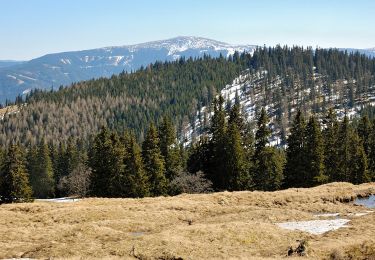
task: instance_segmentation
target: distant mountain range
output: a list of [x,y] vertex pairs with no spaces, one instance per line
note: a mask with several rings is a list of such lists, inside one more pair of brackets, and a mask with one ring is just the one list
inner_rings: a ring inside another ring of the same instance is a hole
[[257,47],[254,45],[233,45],[209,39],[197,37],[177,37],[171,39],[126,46],[110,47],[88,50],[49,54],[26,62],[14,63],[8,61],[0,62],[0,103],[8,99],[13,100],[18,94],[25,94],[34,88],[44,89],[57,88],[61,85],[67,85],[73,82],[102,77],[109,77],[114,74],[117,74],[123,71],[133,71],[156,61],[170,61],[179,59],[181,57],[200,57],[206,54],[217,57],[221,54],[224,56],[228,56],[236,51],[252,51]]
[[0,68],[14,66],[14,65],[18,65],[24,63],[24,61],[20,61],[8,60],[0,60]]
[[[179,59],[181,57],[200,57],[206,54],[217,57],[221,54],[224,56],[228,56],[236,51],[242,52],[245,51],[251,52],[258,46],[254,45],[234,45],[209,39],[198,37],[177,37],[171,39],[156,41],[133,45],[109,47],[89,50],[66,52],[46,55],[29,61],[0,61],[0,103],[3,103],[6,99],[13,100],[18,94],[27,94],[32,88],[46,89],[57,88],[62,85],[68,85],[74,82],[102,77],[109,77],[114,74],[117,74],[123,71],[133,71],[156,61],[170,61]],[[371,49],[345,49],[352,52],[358,51],[371,57],[375,57],[375,48]]]

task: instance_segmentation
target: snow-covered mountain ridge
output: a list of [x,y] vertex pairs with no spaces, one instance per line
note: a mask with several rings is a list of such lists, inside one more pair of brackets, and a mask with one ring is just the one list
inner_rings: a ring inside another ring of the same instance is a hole
[[156,61],[173,61],[183,57],[201,57],[206,54],[215,57],[222,55],[226,57],[232,54],[236,51],[241,52],[245,51],[249,52],[253,52],[256,47],[255,45],[234,45],[200,37],[183,36],[170,39],[139,44],[121,46],[107,47],[89,50],[78,51],[50,54],[19,64],[12,66],[7,66],[0,69],[0,103],[5,101],[6,98],[10,99],[14,99],[17,95],[26,93],[34,88],[47,89],[52,87],[57,88],[61,85],[68,85],[74,82],[95,78],[104,77],[109,77],[124,71],[133,71]]

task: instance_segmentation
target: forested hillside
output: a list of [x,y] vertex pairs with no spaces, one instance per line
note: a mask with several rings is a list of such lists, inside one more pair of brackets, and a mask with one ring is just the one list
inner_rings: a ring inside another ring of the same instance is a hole
[[199,105],[208,105],[215,96],[218,90],[237,75],[245,67],[244,60],[239,61],[228,60],[222,57],[214,59],[207,57],[195,60],[192,59],[166,63],[156,63],[132,73],[123,73],[109,79],[105,78],[77,83],[67,88],[54,92],[33,91],[30,97],[26,100],[27,104],[19,113],[11,113],[5,116],[1,123],[0,136],[0,144],[7,145],[12,142],[37,144],[43,137],[47,142],[51,141],[55,143],[66,142],[69,137],[78,138],[87,141],[90,135],[94,133],[102,126],[107,126],[112,129],[121,131],[128,128],[134,130],[138,138],[143,138],[143,131],[147,126],[149,122],[155,122],[163,115],[168,115],[180,126],[189,122],[189,116],[193,115]]
[[[190,59],[167,63],[156,63],[132,73],[123,73],[112,78],[81,82],[55,92],[34,91],[24,103],[17,99],[18,108],[6,109],[1,124],[0,175],[0,201],[25,201],[32,197],[43,198],[69,195],[115,197],[136,197],[170,195],[186,192],[204,192],[224,190],[275,190],[286,187],[309,187],[333,181],[360,183],[371,181],[375,179],[375,125],[372,103],[374,84],[375,60],[359,54],[349,54],[334,50],[318,50],[276,47],[272,48],[260,48],[251,56],[245,53],[229,57]],[[245,73],[252,83],[240,85],[237,80],[233,83],[236,91],[223,90],[228,100],[217,94],[232,78]],[[180,138],[190,137],[196,123],[197,109],[201,133],[189,147]],[[284,146],[272,146],[272,136],[284,134]],[[360,118],[350,120],[350,112],[355,106],[357,115],[367,113]],[[243,98],[247,95],[256,102],[250,106]],[[277,126],[278,122],[285,122],[285,127]]]
[[[53,92],[34,91],[26,101],[27,105],[22,107],[19,113],[7,113],[1,123],[0,143],[7,146],[11,142],[16,142],[36,144],[43,138],[48,142],[66,142],[69,137],[81,139],[85,143],[91,134],[96,132],[102,126],[107,126],[111,129],[122,131],[128,128],[134,130],[138,140],[142,140],[144,136],[143,132],[149,122],[156,122],[164,115],[171,117],[176,125],[179,136],[185,136],[193,130],[209,126],[209,108],[200,109],[210,104],[217,93],[237,77],[246,79],[242,85],[237,82],[237,93],[242,97],[241,103],[246,109],[250,119],[255,119],[262,106],[266,107],[272,122],[285,140],[291,119],[300,107],[305,113],[324,113],[330,108],[343,110],[353,108],[361,110],[374,102],[375,92],[374,88],[375,60],[359,53],[351,54],[335,50],[292,48],[278,46],[274,48],[258,48],[253,55],[237,53],[227,59],[223,57],[218,58],[182,59],[176,62],[156,63],[132,73],[124,73],[113,77],[76,83],[69,87]],[[224,97],[233,103],[236,93],[231,92]]]
[[[374,117],[375,97],[375,91],[373,62],[358,54],[351,55],[333,50],[304,50],[296,48],[290,50],[277,48],[256,52],[250,63],[250,68],[234,79],[232,84],[228,84],[220,93],[225,100],[227,111],[236,102],[241,103],[245,119],[250,122],[254,122],[262,107],[266,108],[274,134],[270,137],[272,145],[285,145],[287,136],[290,130],[291,122],[297,111],[301,110],[306,116],[313,115],[317,116],[318,120],[322,120],[328,110],[332,108],[341,121],[346,114],[351,121],[357,119],[362,114],[366,114],[370,117]],[[212,113],[212,107],[208,106],[198,110],[195,120],[182,132],[186,143],[194,142],[207,131]],[[258,65],[257,59],[263,65]],[[252,68],[258,68],[255,72]]]

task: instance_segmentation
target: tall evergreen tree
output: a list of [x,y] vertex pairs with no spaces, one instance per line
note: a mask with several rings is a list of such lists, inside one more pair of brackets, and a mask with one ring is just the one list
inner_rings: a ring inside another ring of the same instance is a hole
[[358,134],[360,138],[362,143],[363,143],[363,147],[366,154],[368,156],[370,152],[370,137],[372,128],[371,123],[367,115],[363,116],[363,118],[362,116],[358,126]]
[[259,154],[261,159],[257,160],[256,169],[256,173],[259,178],[257,178],[256,187],[258,189],[268,191],[274,191],[280,189],[283,181],[284,177],[283,173],[285,164],[285,156],[283,152],[278,150],[273,147],[264,147]]
[[372,128],[371,133],[369,137],[369,145],[370,147],[368,157],[368,161],[369,175],[372,181],[375,181],[375,118],[372,123]]
[[226,153],[225,166],[225,185],[231,190],[242,190],[248,188],[249,176],[249,172],[246,166],[245,153],[241,141],[241,137],[240,132],[236,124],[233,123],[229,125],[228,130],[226,134],[226,140],[225,149]]
[[318,184],[326,183],[328,181],[328,177],[325,175],[324,168],[324,146],[323,139],[321,131],[321,127],[319,123],[315,117],[311,116],[307,125],[306,130],[306,156],[307,161],[306,165],[307,167],[306,171],[308,175],[306,178],[306,185],[311,186]]
[[269,121],[267,114],[264,108],[262,107],[261,113],[259,118],[257,122],[257,129],[255,139],[255,158],[259,160],[259,155],[262,150],[269,144],[269,138],[271,134],[271,130],[270,130],[268,125]]
[[324,146],[324,156],[325,176],[327,176],[330,181],[335,181],[337,177],[338,163],[338,143],[339,145],[338,137],[339,125],[335,114],[334,113],[333,109],[330,109],[325,119],[324,120],[325,128],[323,132]]
[[227,178],[225,170],[225,145],[226,124],[224,106],[224,100],[222,96],[217,97],[213,103],[214,113],[211,119],[210,133],[212,136],[210,142],[209,165],[207,173],[213,184],[214,188],[218,190],[222,190],[227,188]]
[[358,184],[366,182],[370,182],[371,178],[368,171],[368,167],[366,154],[363,146],[363,142],[355,131],[351,131],[349,134],[349,140],[350,146],[349,150],[350,156],[349,165],[350,163],[349,174],[347,181],[348,181],[354,184]]
[[165,167],[163,157],[162,157],[159,145],[159,140],[155,126],[152,124],[150,124],[149,128],[144,141],[142,145],[142,153],[143,161],[146,173],[148,177],[150,184],[150,191],[153,196],[165,195],[167,192],[167,180],[165,176]]
[[257,122],[257,131],[255,137],[255,153],[253,158],[254,166],[254,174],[255,188],[262,190],[274,190],[278,189],[281,185],[283,178],[283,173],[284,161],[280,155],[275,148],[269,147],[269,139],[271,132],[268,125],[269,121],[267,114],[264,108],[262,108],[261,113]]
[[125,166],[125,170],[126,186],[128,190],[128,196],[133,197],[145,197],[150,195],[150,190],[148,179],[142,161],[141,150],[138,144],[134,135],[132,134],[127,134],[125,137],[125,147],[126,151],[124,160]]
[[173,124],[170,118],[166,116],[164,116],[158,130],[158,132],[160,143],[160,150],[165,162],[166,174],[167,179],[170,181],[176,177],[178,172],[181,167],[181,160],[180,155],[179,146],[177,142],[176,132]]
[[306,150],[305,146],[306,140],[305,135],[306,127],[304,118],[300,109],[298,111],[293,121],[289,136],[287,140],[288,147],[286,148],[287,161],[284,174],[285,176],[285,187],[302,187],[306,186],[306,178],[308,175],[307,171],[306,156]]
[[338,156],[338,166],[334,175],[332,179],[335,181],[349,181],[350,179],[351,167],[351,163],[350,161],[351,157],[350,150],[351,146],[350,137],[351,139],[350,133],[352,130],[350,129],[349,120],[346,114],[342,122],[340,123],[339,128],[338,137],[339,143],[337,148]]
[[102,127],[100,132],[96,136],[92,147],[90,151],[90,158],[89,163],[92,170],[91,189],[92,195],[102,197],[106,197],[110,196],[111,174],[107,168],[111,161],[111,157],[112,143],[110,137],[110,133],[108,129],[104,127]]
[[29,184],[28,175],[26,168],[24,154],[19,145],[12,145],[9,149],[6,157],[1,169],[0,174],[0,203],[3,202],[7,203],[12,202],[26,202],[31,200],[32,190]]
[[108,152],[108,156],[109,160],[107,164],[107,173],[109,176],[109,182],[108,193],[110,197],[125,197],[129,192],[126,185],[127,184],[127,180],[126,176],[125,169],[124,159],[126,155],[126,151],[124,146],[116,132],[112,132],[110,136],[111,146],[110,150]]
[[31,148],[30,152],[28,157],[30,161],[29,163],[30,175],[30,183],[32,187],[33,192],[33,196],[37,198],[49,198],[54,197],[55,193],[55,182],[52,161],[50,157],[50,153],[48,145],[44,142],[43,138],[41,142],[37,148]]

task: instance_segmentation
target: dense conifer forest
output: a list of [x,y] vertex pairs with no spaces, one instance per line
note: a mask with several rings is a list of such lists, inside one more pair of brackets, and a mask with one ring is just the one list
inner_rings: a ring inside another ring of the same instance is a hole
[[[331,103],[311,103],[321,91],[329,91],[334,88],[342,94],[342,106],[349,107],[360,103],[374,88],[375,59],[370,59],[363,55],[346,53],[335,50],[292,48],[278,46],[274,48],[258,48],[253,55],[237,53],[227,59],[223,57],[180,60],[168,63],[157,62],[132,73],[123,73],[117,76],[77,83],[57,91],[34,91],[25,100],[17,99],[18,112],[5,114],[1,122],[0,137],[0,194],[2,202],[27,201],[33,198],[49,198],[57,196],[141,197],[179,194],[183,192],[205,192],[225,190],[264,190],[268,191],[291,187],[309,187],[332,181],[346,181],[354,183],[368,182],[375,179],[375,124],[372,107],[363,106],[364,116],[352,121],[345,115],[342,120],[338,120]],[[271,95],[270,100],[279,98],[268,85],[281,74],[285,81],[282,96],[289,97],[292,90],[308,88],[314,89],[315,76],[318,72],[325,88],[302,98],[299,109],[289,115],[285,146],[273,147],[268,141],[274,130],[270,124],[267,103],[258,111],[255,122],[249,122],[239,102],[229,105],[218,93],[222,87],[246,69],[252,74],[266,69],[268,84],[264,85],[265,95]],[[211,106],[212,116],[206,130],[195,143],[187,147],[180,142],[178,138],[185,125],[193,120],[197,110],[204,106]],[[317,110],[305,110],[307,104]],[[322,118],[313,112],[325,113]]]

